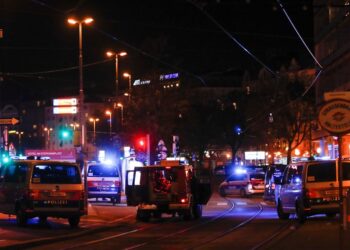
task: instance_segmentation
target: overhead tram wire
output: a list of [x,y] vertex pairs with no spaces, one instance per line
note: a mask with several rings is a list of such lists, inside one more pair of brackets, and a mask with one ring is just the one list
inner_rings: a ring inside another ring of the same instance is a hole
[[[190,72],[179,67],[166,62],[142,50],[110,34],[102,30],[95,28],[97,27],[91,27],[95,30],[108,37],[113,39],[113,40],[118,42],[131,49],[136,51],[144,56],[148,57],[168,67],[176,70],[197,79],[204,85],[206,85],[206,84],[202,77],[199,76]],[[33,2],[40,5],[48,8],[63,15],[63,14],[67,14],[66,12],[52,7],[49,5],[38,0],[30,0]]]
[[320,70],[316,76],[315,77],[315,78],[310,85],[302,95],[302,97],[306,95],[307,93],[312,87],[316,82],[320,76],[323,70],[323,67],[319,62],[315,56],[305,42],[303,38],[300,34],[298,30],[294,24],[280,0],[276,0],[276,1],[279,5],[282,11],[288,20],[290,24],[303,44],[304,46],[312,57],[315,63],[316,63]]
[[214,18],[202,8],[192,0],[185,0],[194,6],[199,10],[209,19],[219,28],[231,39],[245,52],[257,62],[272,74],[277,78],[278,78],[278,76],[275,71],[274,71],[271,69],[265,64],[256,56],[251,52],[229,32]]

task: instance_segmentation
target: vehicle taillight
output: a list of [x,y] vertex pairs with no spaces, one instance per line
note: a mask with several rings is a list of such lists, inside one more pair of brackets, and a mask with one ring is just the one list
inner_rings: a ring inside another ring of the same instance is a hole
[[319,192],[316,191],[311,189],[306,189],[304,190],[305,196],[308,200],[309,199],[319,198],[320,196]]
[[120,186],[120,182],[118,181],[114,181],[114,185],[115,187],[119,187]]
[[252,189],[252,183],[250,182],[248,182],[247,187],[248,189]]
[[35,200],[39,198],[39,191],[32,190],[28,190],[25,195],[26,197],[26,199],[31,200]]
[[187,202],[187,198],[181,198],[180,201],[182,203],[186,203]]

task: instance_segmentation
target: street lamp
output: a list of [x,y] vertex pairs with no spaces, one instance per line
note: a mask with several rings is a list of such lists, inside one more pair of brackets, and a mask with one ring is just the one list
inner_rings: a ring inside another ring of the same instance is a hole
[[77,123],[71,123],[70,125],[73,129],[75,132],[76,128],[79,128],[80,125]]
[[47,132],[46,147],[46,149],[49,149],[50,143],[50,132],[53,131],[53,128],[51,128],[45,127],[44,130],[45,131]]
[[129,73],[125,73],[122,75],[126,78],[128,78],[128,84],[129,88],[128,93],[128,98],[130,102],[131,94],[131,75]]
[[123,52],[117,52],[107,51],[106,54],[109,57],[115,56],[115,83],[116,87],[115,94],[116,101],[117,101],[118,95],[118,80],[119,76],[118,62],[119,57],[122,57],[127,55],[127,52],[121,51]]
[[107,115],[109,115],[109,134],[111,138],[112,132],[112,112],[108,110],[106,110],[105,113]]
[[18,136],[18,144],[20,148],[21,145],[21,138],[24,133],[23,131],[16,131],[16,133]]
[[124,122],[123,113],[123,104],[121,103],[117,103],[117,107],[120,107],[121,109],[121,124],[122,126]]
[[69,24],[74,25],[78,24],[79,30],[79,106],[81,130],[81,145],[83,151],[85,144],[85,120],[83,108],[84,106],[84,100],[83,79],[83,65],[82,34],[82,24],[89,24],[94,21],[92,17],[88,17],[81,20],[79,20],[72,18],[68,18],[67,21]]
[[93,141],[95,145],[96,139],[96,122],[100,121],[99,120],[99,118],[90,118],[89,121],[93,123]]

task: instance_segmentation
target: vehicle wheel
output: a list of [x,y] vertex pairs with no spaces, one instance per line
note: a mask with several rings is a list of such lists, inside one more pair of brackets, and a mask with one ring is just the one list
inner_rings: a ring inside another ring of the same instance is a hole
[[289,219],[290,214],[288,213],[283,212],[282,206],[280,202],[278,202],[277,208],[277,212],[279,219],[285,220]]
[[219,192],[222,197],[225,197],[226,195],[225,188],[224,187],[220,187]]
[[329,218],[334,218],[336,215],[336,213],[326,213],[326,216]]
[[76,217],[69,217],[68,219],[69,225],[70,223],[71,228],[75,228],[78,227],[78,226],[80,222],[80,217],[78,216],[74,216]]
[[241,189],[240,192],[240,197],[244,198],[248,196],[247,195],[245,189]]
[[200,219],[202,216],[202,205],[198,204],[195,204],[193,207],[193,213],[194,219]]
[[305,213],[300,205],[296,205],[296,213],[297,219],[299,223],[304,223],[306,219],[306,217]]
[[120,194],[115,197],[115,202],[119,204],[121,203],[121,195]]
[[25,213],[22,208],[18,208],[16,212],[16,223],[18,226],[25,227],[27,224],[27,219],[28,219],[26,214]]
[[187,221],[192,220],[190,219],[194,218],[194,205],[191,204],[191,205],[188,210],[185,211],[183,215],[183,219]]
[[39,224],[46,224],[47,222],[47,216],[39,216]]
[[136,219],[139,221],[148,222],[150,218],[150,213],[145,211],[139,210],[137,210]]

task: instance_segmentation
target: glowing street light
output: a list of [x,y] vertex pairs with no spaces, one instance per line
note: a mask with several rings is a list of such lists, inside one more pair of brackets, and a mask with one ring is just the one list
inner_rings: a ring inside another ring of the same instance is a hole
[[99,120],[99,118],[90,118],[89,121],[93,123],[93,139],[95,145],[96,139],[96,122],[100,121]]
[[68,18],[67,21],[69,24],[74,25],[78,24],[79,32],[79,111],[80,115],[81,133],[81,145],[83,151],[85,144],[85,119],[83,109],[84,105],[84,99],[83,78],[83,59],[82,38],[82,24],[89,24],[94,21],[92,17],[87,17],[81,20],[78,20],[74,18]]
[[117,102],[118,94],[118,84],[119,74],[118,61],[119,57],[122,57],[127,55],[127,52],[121,51],[123,52],[117,52],[107,51],[106,54],[109,57],[115,56],[115,83],[116,87],[115,94],[116,100]]
[[50,134],[52,130],[53,132],[53,128],[50,128],[46,127],[45,126],[44,131],[47,132],[46,145],[46,149],[49,149],[50,143]]
[[129,82],[128,87],[129,85],[128,96],[130,102],[131,94],[131,75],[130,74],[125,72],[124,74],[123,72],[123,76],[126,78],[128,78],[128,84]]
[[122,126],[124,122],[123,113],[123,104],[121,103],[117,103],[117,107],[120,107],[121,109],[121,124]]
[[105,114],[109,116],[109,134],[111,137],[112,133],[112,112],[108,110],[107,111],[106,109]]

